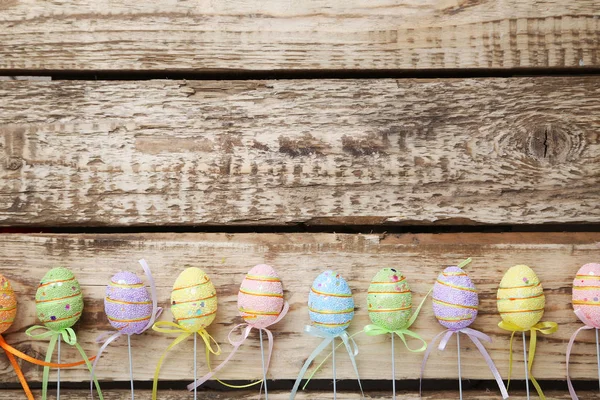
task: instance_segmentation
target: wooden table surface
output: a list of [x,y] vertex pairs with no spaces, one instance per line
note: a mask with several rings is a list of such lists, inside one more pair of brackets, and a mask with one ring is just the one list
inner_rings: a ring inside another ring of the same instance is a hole
[[[160,0],[152,2],[0,0],[0,272],[12,282],[19,300],[18,317],[3,337],[29,356],[44,357],[48,342],[27,337],[24,330],[36,323],[34,296],[39,280],[52,266],[69,266],[81,283],[86,307],[76,329],[80,343],[91,354],[98,350],[97,335],[113,330],[103,311],[104,288],[112,275],[123,269],[141,274],[137,259],[146,258],[156,279],[163,320],[170,321],[169,298],[175,277],[188,265],[204,268],[216,286],[219,304],[216,320],[208,329],[225,350],[212,364],[228,355],[227,333],[238,323],[237,294],[244,275],[257,263],[272,264],[281,276],[291,312],[272,329],[276,340],[269,377],[271,399],[285,399],[302,365],[319,340],[302,332],[309,319],[306,300],[312,280],[326,268],[343,274],[355,294],[356,316],[348,331],[355,334],[367,324],[366,290],[374,274],[382,267],[395,267],[407,275],[416,303],[424,297],[443,268],[473,257],[467,271],[479,291],[480,311],[473,327],[492,336],[487,348],[504,378],[508,373],[509,334],[497,327],[496,289],[505,271],[514,264],[528,263],[540,276],[546,297],[545,320],[559,323],[557,333],[539,336],[533,373],[552,399],[567,399],[565,353],[570,335],[582,325],[571,309],[572,281],[581,264],[600,261],[600,2],[594,0],[556,1],[426,0],[266,1]],[[358,336],[360,376],[369,383],[368,399],[391,398],[389,337]],[[151,331],[132,338],[137,399],[151,398],[149,389],[158,357],[174,337]],[[425,373],[424,400],[455,398],[456,344],[433,352]],[[193,371],[190,340],[172,350],[160,374],[159,399],[185,399]],[[571,375],[582,399],[598,398],[596,346],[592,330],[580,334],[572,354]],[[108,399],[129,399],[127,343],[121,338],[106,350],[97,372]],[[467,399],[500,398],[493,379],[476,347],[465,339],[461,352]],[[246,381],[261,378],[258,338],[253,334],[219,376],[225,380]],[[398,399],[416,399],[422,356],[396,347]],[[61,371],[63,399],[88,397],[89,374],[84,367]],[[331,365],[326,363],[299,399],[331,399]],[[340,351],[336,374],[342,381],[339,399],[358,399],[351,362]],[[0,399],[24,398],[7,358],[0,356]],[[258,399],[258,390],[221,389],[213,382],[200,395],[208,399]],[[442,330],[427,301],[413,328],[429,341]],[[513,398],[524,398],[521,340],[516,340]],[[23,362],[23,371],[39,397],[42,368]],[[78,353],[64,348],[62,361],[76,361]],[[203,360],[197,366],[203,374],[209,369]]]

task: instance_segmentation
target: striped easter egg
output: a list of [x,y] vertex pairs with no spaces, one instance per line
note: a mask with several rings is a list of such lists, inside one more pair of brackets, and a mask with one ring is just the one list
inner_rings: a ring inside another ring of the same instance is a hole
[[498,289],[497,300],[498,310],[504,322],[513,324],[525,330],[529,329],[537,323],[543,316],[545,304],[545,298],[540,280],[532,269],[525,265],[517,265],[510,268],[505,274],[501,281]]
[[83,309],[83,298],[79,283],[71,271],[63,267],[50,269],[42,279],[36,293],[36,308],[38,319],[48,328],[55,331],[71,327],[78,321],[81,316]]
[[594,327],[600,327],[600,264],[590,263],[582,266],[578,271],[573,282],[572,304],[575,311],[582,313],[585,318],[592,323]]
[[269,326],[275,321],[281,312],[284,304],[283,289],[281,281],[274,269],[270,265],[260,264],[252,268],[242,281],[238,295],[238,309],[243,319],[248,323],[260,328]]
[[10,283],[4,276],[0,275],[0,334],[5,332],[13,323],[16,315],[17,309],[17,305],[16,296],[12,288]]
[[104,301],[105,307],[105,312],[110,323],[113,327],[125,334],[137,334],[142,332],[147,325],[152,315],[152,299],[147,289],[139,277],[135,274],[131,272],[119,272],[112,277],[109,284],[106,288],[106,293]]
[[475,286],[464,270],[456,266],[450,266],[440,273],[434,285],[433,292],[433,311],[439,323],[445,327],[452,330],[458,330],[468,327],[475,319],[477,315],[479,302],[478,295]]
[[411,316],[412,302],[412,294],[406,278],[398,270],[391,268],[383,268],[373,278],[369,287],[367,296],[368,312],[370,318],[374,325],[393,331],[406,327]]
[[335,335],[341,333],[349,326],[354,315],[354,302],[351,290],[347,283],[340,275],[332,271],[325,271],[318,276],[314,281],[310,291],[308,301],[309,315],[313,325],[330,334]]
[[174,284],[171,296],[171,310],[174,317],[181,327],[191,331],[198,331],[205,328],[211,324],[216,317],[217,307],[217,297],[215,287],[205,272],[199,268],[191,267],[186,269],[179,275]]

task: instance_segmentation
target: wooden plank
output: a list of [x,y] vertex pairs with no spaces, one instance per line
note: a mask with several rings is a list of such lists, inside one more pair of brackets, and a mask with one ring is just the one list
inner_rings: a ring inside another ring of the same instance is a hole
[[394,224],[520,224],[600,222],[597,200],[600,196],[600,120],[600,81],[597,77],[432,80],[343,80],[75,82],[0,82],[0,142],[0,225],[69,225],[171,225]]
[[[103,311],[104,286],[110,277],[120,269],[139,271],[137,260],[143,257],[150,261],[158,287],[160,304],[167,306],[173,282],[185,265],[199,266],[208,272],[218,291],[219,312],[209,331],[223,346],[223,358],[231,348],[225,341],[229,330],[241,320],[237,311],[237,292],[245,273],[255,264],[266,262],[276,267],[283,281],[290,307],[289,315],[273,328],[275,343],[270,379],[294,379],[304,361],[321,340],[302,333],[309,320],[306,303],[309,289],[314,278],[325,269],[332,269],[346,277],[354,291],[357,311],[349,332],[357,332],[369,322],[365,306],[366,290],[374,274],[384,266],[399,268],[409,279],[415,303],[421,300],[443,268],[471,256],[474,260],[468,270],[480,293],[480,313],[473,327],[492,336],[494,342],[486,345],[502,374],[507,376],[509,334],[497,328],[496,289],[504,271],[518,262],[533,266],[543,283],[547,303],[544,321],[556,321],[560,326],[559,331],[551,336],[540,335],[534,368],[534,375],[540,379],[565,380],[565,352],[568,338],[581,325],[571,309],[571,282],[579,267],[600,257],[600,233],[421,234],[388,235],[306,234],[197,234],[62,235],[0,235],[0,271],[11,280],[19,297],[19,316],[6,336],[6,340],[29,354],[44,356],[47,340],[32,340],[24,334],[26,328],[36,323],[33,298],[39,280],[51,266],[64,265],[72,268],[83,288],[87,308],[77,329],[80,344],[91,353],[99,346],[93,341],[99,334],[111,330]],[[362,379],[388,379],[387,364],[389,357],[389,338],[360,336],[355,337],[361,351],[357,359]],[[151,380],[157,359],[175,336],[150,332],[132,338],[136,380]],[[261,376],[257,337],[254,333],[220,375],[224,379],[252,380]],[[572,359],[572,378],[580,380],[597,380],[594,332],[584,332],[579,335]],[[161,372],[161,380],[186,380],[192,377],[191,345],[190,341],[172,350]],[[127,364],[126,341],[121,340],[111,345],[97,370],[102,381],[129,379],[122,366]],[[455,379],[456,347],[451,343],[445,352],[433,352],[425,378],[430,379]],[[462,354],[463,375],[465,379],[493,379],[475,346],[464,343]],[[397,379],[418,379],[422,355],[410,353],[398,346]],[[429,301],[413,328],[428,341],[443,329],[434,319]],[[354,374],[348,358],[341,350],[336,362],[338,379],[354,379]],[[3,356],[0,360],[0,382],[16,382],[15,376]],[[84,381],[88,375],[84,369],[62,371],[62,379],[69,381]],[[25,373],[32,382],[41,380],[41,368],[25,364]],[[515,351],[515,378],[521,378],[521,351]],[[315,378],[326,379],[332,375],[327,363]],[[63,360],[76,359],[77,353],[63,348]],[[167,308],[161,319],[169,320],[171,315]],[[201,361],[199,371],[206,372],[207,368]]]
[[367,2],[355,0],[297,2],[276,0],[258,1],[159,1],[135,4],[123,0],[111,2],[110,9],[103,3],[86,0],[69,1],[69,7],[41,0],[4,0],[0,6],[0,69],[55,70],[143,70],[197,71],[234,70],[403,69],[509,68],[530,67],[598,67],[600,63],[600,5],[596,0],[562,1],[509,0],[501,2],[490,0],[446,0],[442,1],[376,0]]
[[[201,391],[201,398],[207,400],[248,400],[257,398],[257,392],[234,391],[232,392]],[[485,400],[498,399],[498,394],[491,391],[468,391],[464,392],[465,399],[478,400]],[[422,400],[443,400],[457,397],[457,391],[440,391],[432,393],[424,393]],[[299,393],[295,398],[299,400],[311,399],[333,399],[332,392],[319,392],[311,391]],[[177,400],[190,397],[189,392],[173,390],[159,392],[159,398],[163,400]],[[130,392],[123,390],[109,390],[103,392],[105,400],[126,400],[130,398]],[[81,390],[66,390],[61,387],[61,397],[66,400],[87,398],[89,392]],[[565,400],[571,400],[567,391],[545,391],[548,399]],[[390,392],[367,392],[368,399],[377,400],[390,399]],[[0,398],[13,399],[22,397],[22,393],[16,390],[0,391]],[[337,399],[344,400],[357,400],[362,399],[358,393],[338,392]],[[275,400],[289,400],[289,392],[283,391],[269,392],[269,397]],[[600,399],[598,392],[582,391],[577,393],[583,399]],[[151,391],[135,390],[136,399],[142,400],[151,399]],[[408,400],[415,399],[416,394],[412,392],[397,393],[397,400]],[[528,399],[523,391],[511,391],[510,399],[521,400]],[[41,391],[34,391],[34,395],[39,398]]]

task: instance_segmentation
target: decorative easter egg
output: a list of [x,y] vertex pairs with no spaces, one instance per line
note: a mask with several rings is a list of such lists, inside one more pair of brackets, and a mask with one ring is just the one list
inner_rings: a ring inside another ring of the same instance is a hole
[[136,334],[142,332],[147,325],[152,315],[152,299],[147,289],[141,280],[136,274],[129,272],[119,272],[112,277],[109,284],[106,288],[106,293],[104,301],[105,307],[105,312],[111,325],[118,330],[125,334]]
[[440,273],[434,285],[433,292],[433,307],[434,313],[439,323],[445,327],[452,330],[459,330],[467,327],[474,322],[478,312],[478,307],[479,303],[478,296],[475,286],[464,270],[456,266],[450,266]]
[[582,314],[588,321],[592,323],[594,327],[600,327],[600,264],[590,263],[582,266],[578,271],[573,282],[572,302],[574,310]]
[[411,316],[412,302],[412,295],[406,278],[398,270],[391,268],[383,268],[373,278],[369,287],[367,296],[368,312],[370,318],[373,323],[378,326],[393,331],[406,327]]
[[313,325],[330,334],[335,335],[340,333],[348,327],[354,315],[354,302],[351,290],[347,283],[340,275],[332,271],[325,271],[318,276],[314,281],[309,294],[308,305],[310,318]]
[[171,296],[171,310],[174,317],[179,324],[186,329],[193,331],[198,331],[210,325],[213,321],[216,315],[217,309],[217,297],[215,287],[205,272],[199,268],[191,267],[186,269],[179,275],[174,284]]
[[0,275],[0,334],[5,332],[13,323],[16,315],[17,309],[17,305],[16,296],[8,280],[4,276]]
[[517,265],[510,268],[505,274],[501,281],[498,289],[497,300],[498,310],[504,322],[513,324],[524,330],[528,330],[538,322],[543,316],[545,304],[545,298],[540,280],[532,269],[525,265]]
[[36,293],[36,308],[38,319],[47,327],[52,330],[59,330],[71,327],[78,321],[81,316],[83,309],[83,298],[79,283],[70,270],[62,267],[50,269],[42,279]]
[[284,305],[283,290],[281,281],[274,269],[271,266],[264,264],[254,266],[245,277],[241,284],[238,296],[238,308],[241,315],[246,322],[260,328],[268,326],[274,322],[280,314]]

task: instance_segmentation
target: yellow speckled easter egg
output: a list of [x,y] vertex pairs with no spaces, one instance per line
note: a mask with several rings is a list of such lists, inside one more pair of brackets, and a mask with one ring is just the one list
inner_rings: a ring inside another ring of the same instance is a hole
[[17,309],[17,303],[15,294],[8,280],[4,276],[0,275],[0,334],[5,332],[13,323],[16,315]]
[[524,330],[529,329],[540,321],[544,312],[545,302],[545,298],[540,280],[532,269],[525,265],[516,265],[509,269],[505,274],[500,283],[497,296],[498,310],[504,322],[515,324]]
[[40,321],[48,328],[54,330],[59,330],[71,327],[78,321],[81,316],[83,309],[83,297],[79,283],[70,270],[63,267],[58,267],[50,270],[42,279],[36,293],[36,305],[37,315]]
[[179,324],[186,329],[193,331],[197,331],[210,325],[213,321],[216,315],[217,309],[217,297],[215,287],[205,272],[199,268],[191,267],[186,269],[179,275],[174,284],[171,296],[171,310],[174,317]]

